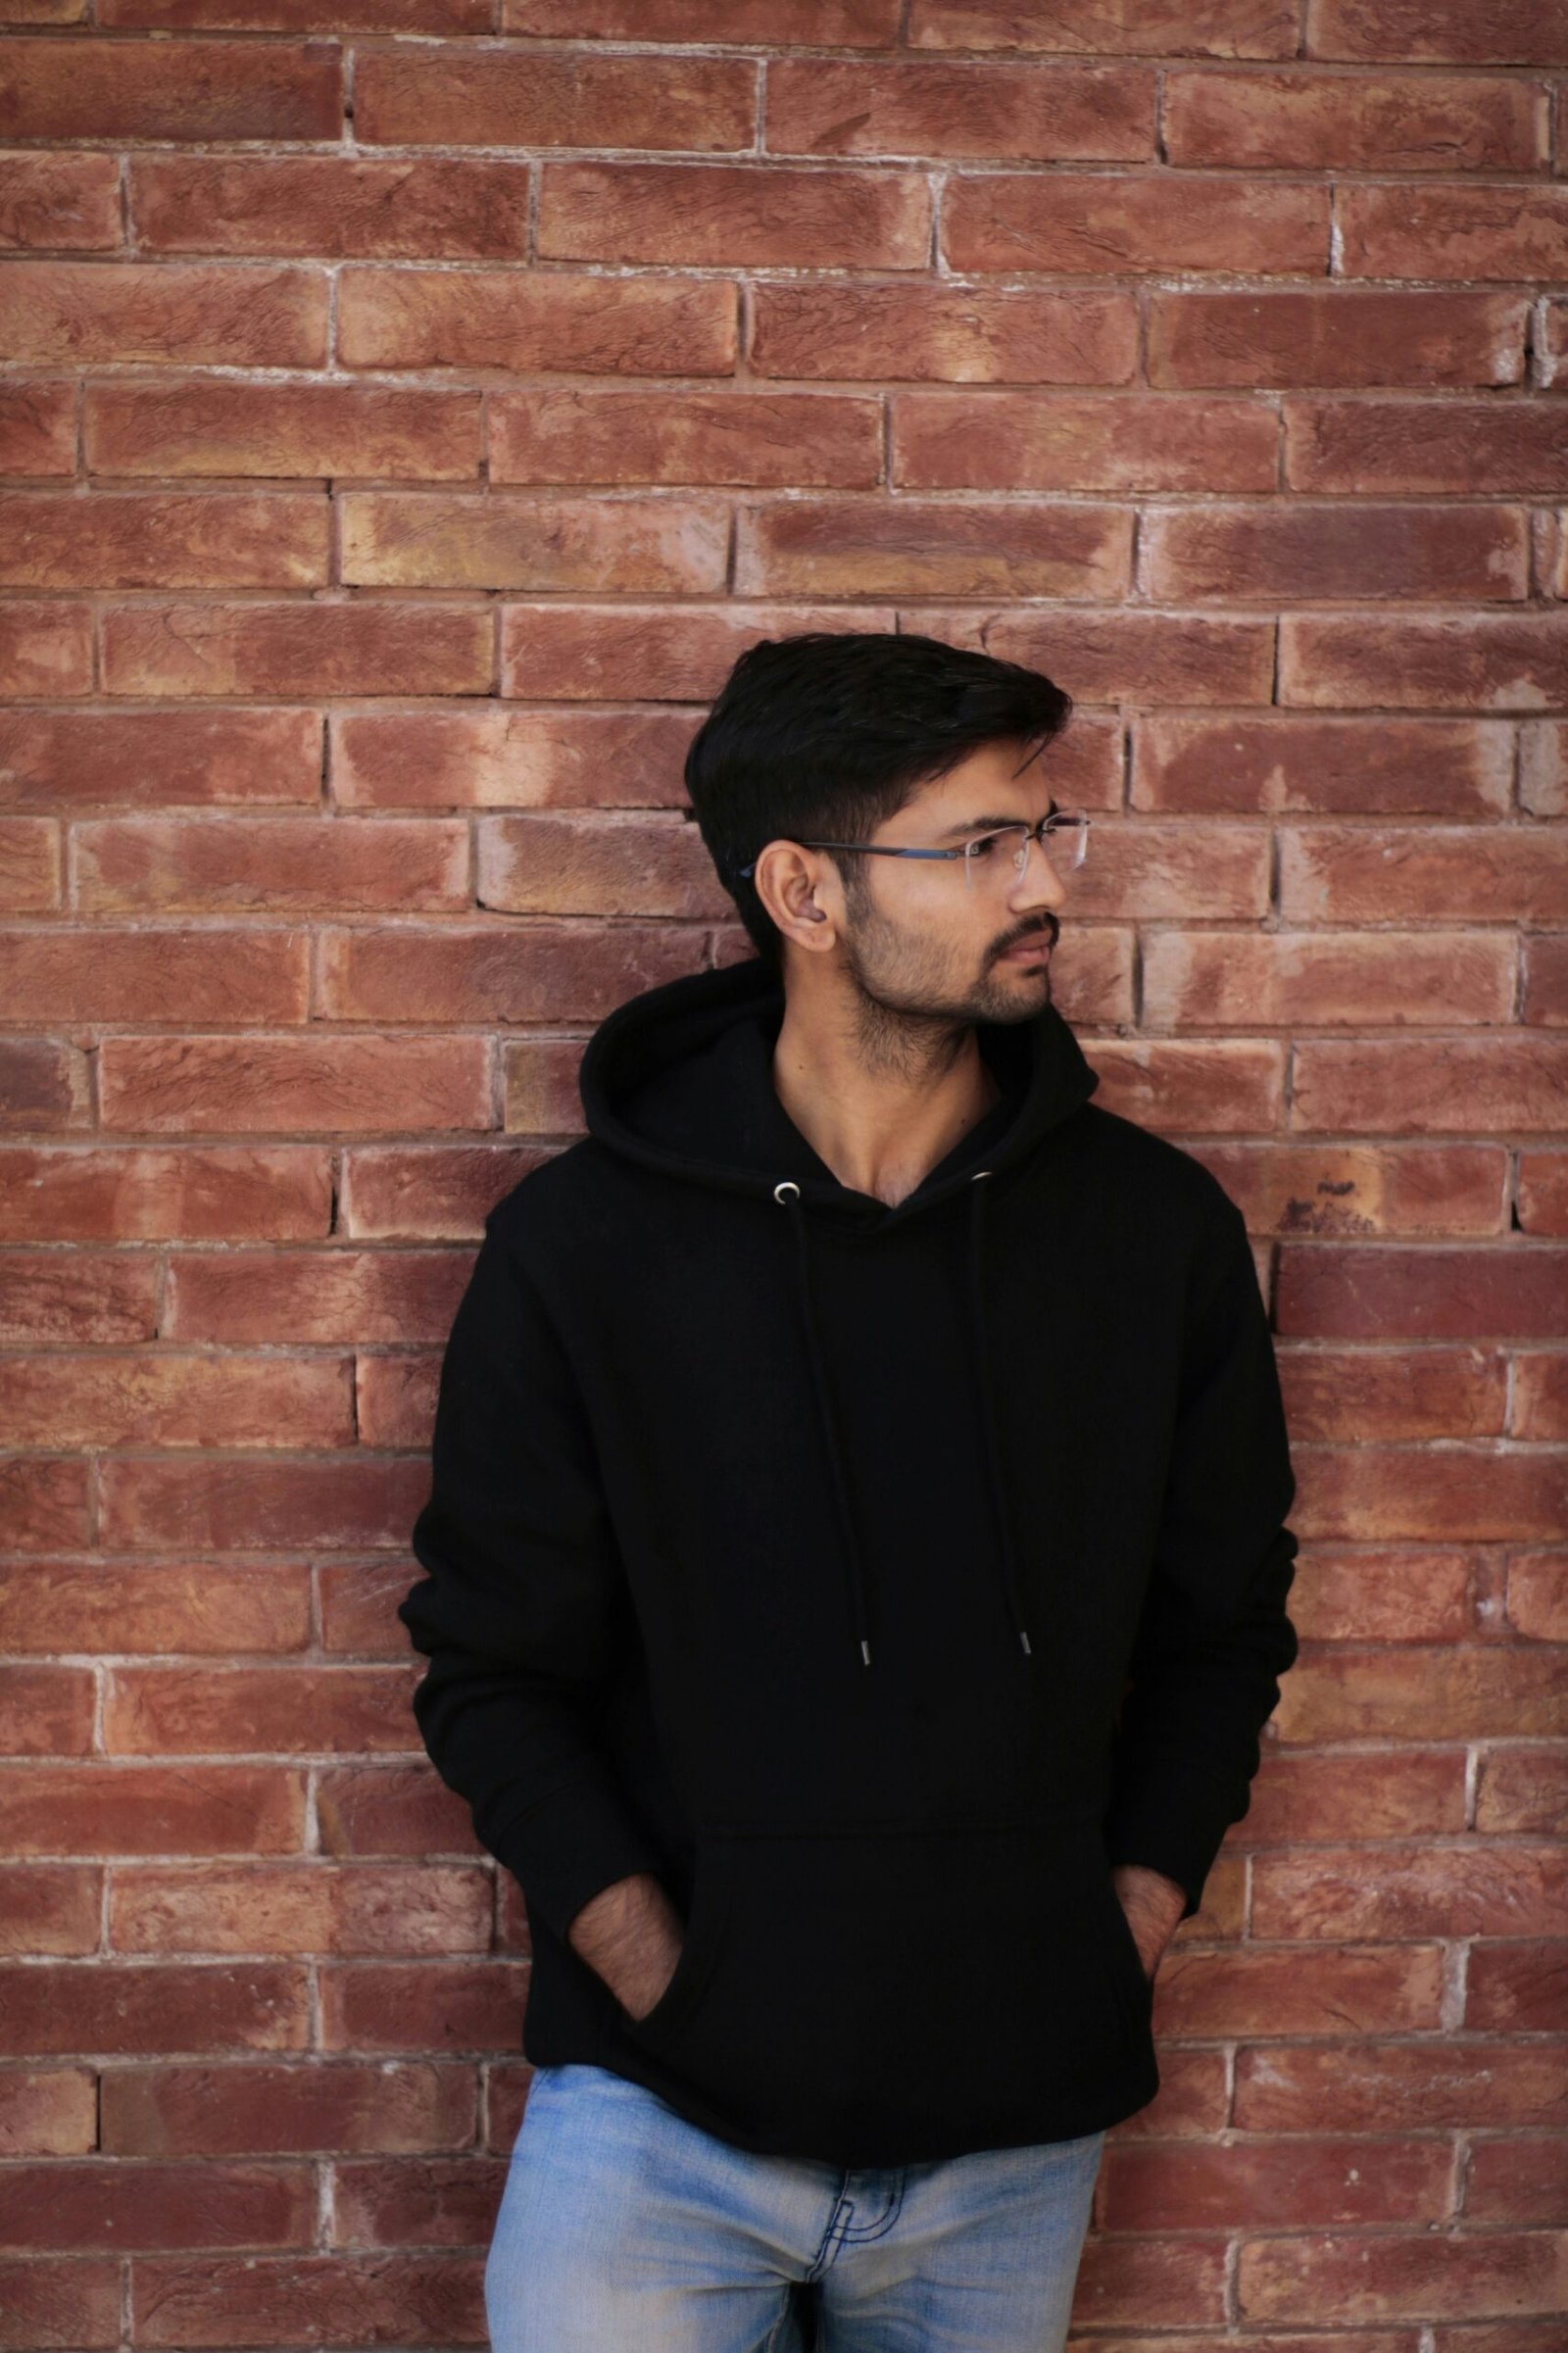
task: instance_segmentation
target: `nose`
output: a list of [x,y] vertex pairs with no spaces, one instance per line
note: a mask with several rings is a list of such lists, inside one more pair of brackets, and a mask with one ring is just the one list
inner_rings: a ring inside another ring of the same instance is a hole
[[1007,894],[1009,907],[1021,912],[1031,907],[1043,907],[1055,910],[1064,906],[1067,896],[1066,887],[1051,862],[1039,839],[1032,835],[1025,842],[1023,862]]

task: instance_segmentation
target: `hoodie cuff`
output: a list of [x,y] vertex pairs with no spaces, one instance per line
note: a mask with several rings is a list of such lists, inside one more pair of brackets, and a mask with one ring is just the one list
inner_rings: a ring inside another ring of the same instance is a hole
[[591,1778],[554,1791],[543,1806],[510,1823],[487,1843],[500,1862],[519,1881],[530,1911],[564,1944],[572,1918],[592,1898],[620,1880],[644,1872],[662,1876],[669,1870],[669,1859],[627,1814],[615,1793]]
[[1180,1761],[1167,1759],[1145,1766],[1115,1793],[1104,1826],[1105,1845],[1112,1865],[1136,1864],[1157,1871],[1184,1888],[1187,1901],[1180,1919],[1192,1918],[1200,1908],[1203,1887],[1235,1814],[1227,1795],[1208,1775]]

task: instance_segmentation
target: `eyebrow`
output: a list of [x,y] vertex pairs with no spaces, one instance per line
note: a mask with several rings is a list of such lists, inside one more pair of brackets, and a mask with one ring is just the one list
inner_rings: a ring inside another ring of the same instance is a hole
[[[948,827],[938,836],[939,840],[948,841],[975,832],[989,830],[1024,822],[1014,814],[976,816]],[[1049,805],[1048,815],[1061,813],[1054,797]]]

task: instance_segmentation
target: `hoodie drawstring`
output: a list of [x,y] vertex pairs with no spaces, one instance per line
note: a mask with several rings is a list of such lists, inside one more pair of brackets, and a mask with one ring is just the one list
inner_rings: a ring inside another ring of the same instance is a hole
[[[793,1209],[803,1311],[813,1379],[849,1562],[857,1643],[863,1665],[871,1665],[865,1563],[856,1527],[816,1311],[809,1253],[809,1223],[799,1184],[787,1179],[773,1186],[773,1200]],[[971,1180],[969,1275],[977,1377],[985,1426],[989,1487],[1001,1544],[1002,1574],[1007,1603],[1023,1653],[1033,1655],[1021,1598],[1021,1581],[1012,1530],[1004,1493],[994,1389],[984,1311],[984,1196],[978,1184],[993,1171],[981,1170]]]

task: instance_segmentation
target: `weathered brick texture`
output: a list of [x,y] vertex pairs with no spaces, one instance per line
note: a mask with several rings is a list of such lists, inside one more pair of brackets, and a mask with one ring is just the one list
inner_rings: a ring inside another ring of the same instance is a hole
[[625,995],[748,950],[679,805],[685,745],[735,656],[758,636],[806,627],[919,627],[1051,669],[1079,702],[1056,789],[1099,820],[1058,980],[1108,1104],[1197,1152],[1245,1206],[1275,1323],[1299,1473],[1301,1642],[1253,1798],[1159,1979],[1160,2099],[1110,2141],[1079,2293],[1083,2348],[1234,2343],[1251,2353],[1547,2353],[1568,2312],[1568,4],[1544,0],[2,0],[0,117],[0,2352],[477,2346],[482,2254],[524,2098],[525,1917],[418,1751],[400,1627],[442,1346],[490,1202],[577,1133],[580,1043]]

